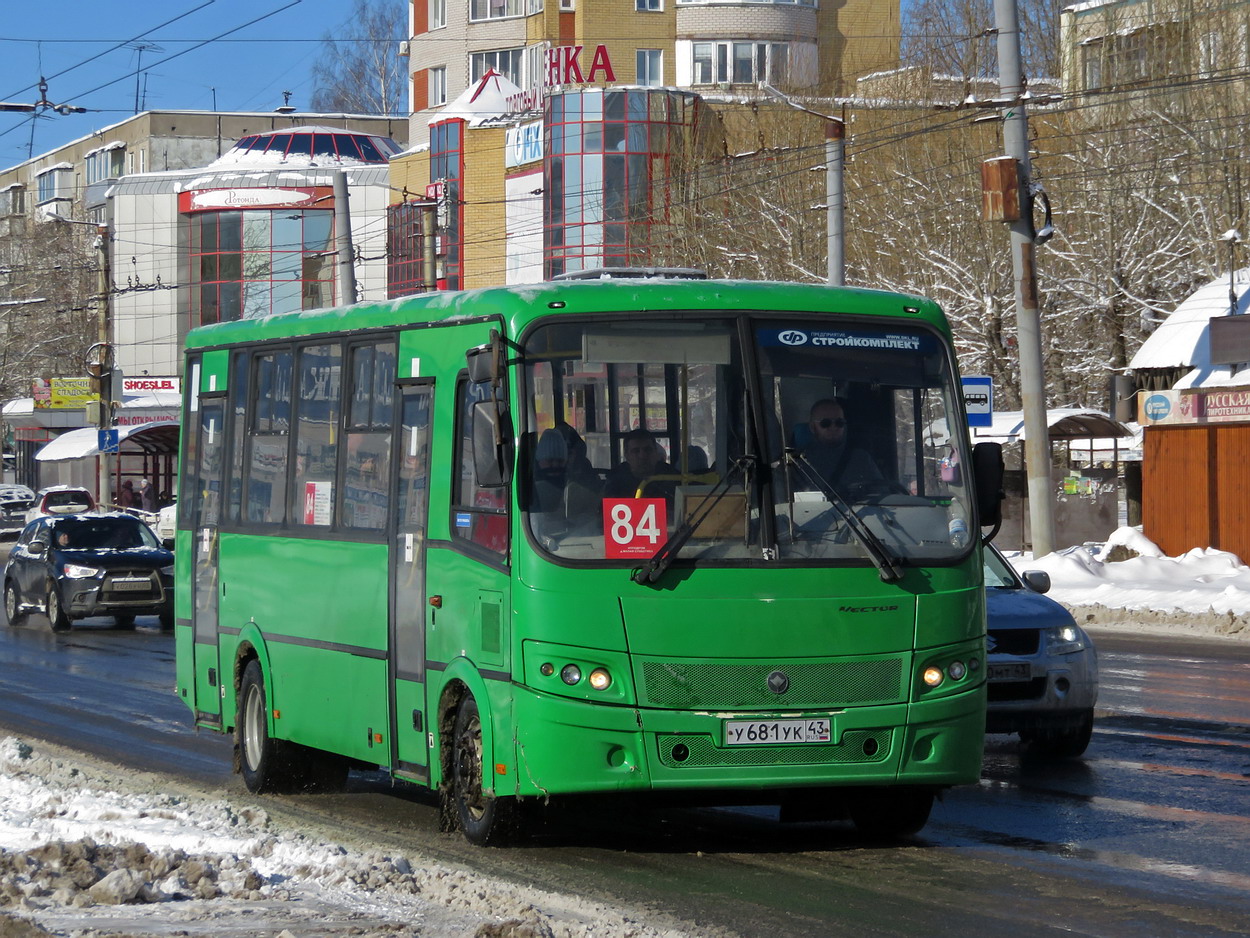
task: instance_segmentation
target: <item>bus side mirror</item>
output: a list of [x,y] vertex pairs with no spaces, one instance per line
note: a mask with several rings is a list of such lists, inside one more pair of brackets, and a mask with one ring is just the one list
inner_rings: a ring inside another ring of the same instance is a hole
[[470,381],[474,383],[489,383],[496,388],[504,377],[506,366],[506,358],[502,338],[498,330],[492,330],[488,344],[471,349],[466,352],[466,363]]
[[993,442],[981,442],[974,445],[972,457],[975,492],[980,524],[984,526],[998,525],[1001,520],[1001,503],[1004,497],[1003,487],[1004,469],[1001,444]]
[[495,400],[478,401],[473,407],[471,434],[474,466],[477,484],[486,488],[505,486],[510,480],[510,461],[507,457],[506,411]]

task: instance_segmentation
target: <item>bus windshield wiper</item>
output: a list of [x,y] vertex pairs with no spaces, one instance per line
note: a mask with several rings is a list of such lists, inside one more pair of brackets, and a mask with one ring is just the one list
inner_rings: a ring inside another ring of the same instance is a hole
[[832,484],[821,476],[804,456],[795,449],[787,448],[784,453],[787,463],[799,471],[808,483],[815,485],[827,498],[868,554],[879,572],[880,579],[884,582],[894,582],[902,578],[902,570],[899,561],[884,543],[855,512],[846,499],[834,488]]
[[734,460],[723,478],[715,485],[702,502],[647,561],[631,573],[631,580],[641,584],[655,583],[671,566],[681,549],[704,520],[728,492],[735,479],[746,472],[755,462],[754,455],[746,454]]

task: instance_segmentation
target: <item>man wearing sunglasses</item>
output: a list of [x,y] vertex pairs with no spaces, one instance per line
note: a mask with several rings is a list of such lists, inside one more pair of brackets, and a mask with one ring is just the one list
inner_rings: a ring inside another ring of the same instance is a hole
[[880,480],[883,476],[867,451],[847,444],[848,423],[842,403],[836,399],[820,399],[811,406],[809,417],[811,440],[801,454],[820,476],[839,490],[864,483]]

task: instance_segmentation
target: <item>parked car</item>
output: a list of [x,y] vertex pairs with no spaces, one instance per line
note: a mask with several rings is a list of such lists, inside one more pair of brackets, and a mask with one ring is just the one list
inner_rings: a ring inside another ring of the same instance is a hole
[[9,625],[20,625],[31,611],[45,612],[54,631],[69,630],[72,620],[101,615],[112,615],[120,627],[132,627],[137,615],[159,615],[162,626],[173,626],[173,553],[163,548],[149,527],[134,516],[123,513],[46,516],[29,523],[16,540],[4,570],[4,603]]
[[0,533],[9,533],[20,532],[26,523],[26,513],[35,500],[35,494],[28,486],[17,484],[0,484]]
[[1060,758],[1080,757],[1090,742],[1098,690],[1098,663],[1094,643],[1065,607],[1042,594],[1050,589],[1049,575],[1042,571],[1027,571],[1022,578],[992,544],[984,553],[988,617],[987,656],[988,701],[987,733],[1017,733],[1035,755]]
[[164,546],[172,550],[176,532],[176,524],[177,506],[175,502],[161,508],[158,513],[155,529],[157,536]]
[[44,516],[92,512],[97,510],[96,500],[90,491],[84,488],[65,485],[56,485],[39,490],[34,497],[34,501],[26,513],[26,519],[28,523]]

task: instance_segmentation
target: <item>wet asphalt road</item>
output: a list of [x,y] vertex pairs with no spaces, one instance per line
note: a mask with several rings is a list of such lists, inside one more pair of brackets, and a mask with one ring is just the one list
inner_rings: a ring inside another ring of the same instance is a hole
[[[438,830],[430,796],[355,773],[347,795],[259,798],[270,811],[333,836],[399,851],[405,848],[530,884],[670,911],[711,931],[727,928],[747,936],[910,935],[1246,935],[1250,927],[1250,642],[1167,640],[1094,630],[1102,665],[1102,689],[1094,740],[1085,758],[1054,764],[1032,762],[1012,737],[988,737],[982,783],[948,792],[921,835],[900,845],[865,844],[848,824],[779,824],[772,809],[661,810],[610,803],[567,805],[532,845],[508,850],[477,850]],[[174,637],[146,618],[132,631],[116,630],[108,618],[79,623],[67,634],[53,635],[42,617],[33,614],[22,628],[0,628],[0,726],[132,766],[250,798],[230,769],[229,740],[191,728],[189,710],[174,696]]]

